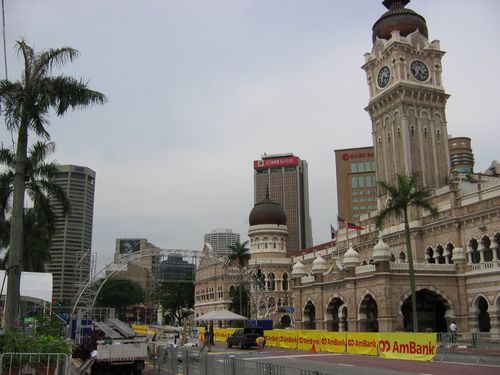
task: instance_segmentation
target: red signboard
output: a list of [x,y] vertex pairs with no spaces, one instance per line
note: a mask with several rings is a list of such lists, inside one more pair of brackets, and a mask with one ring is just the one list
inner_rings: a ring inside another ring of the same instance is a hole
[[254,169],[275,168],[285,167],[290,166],[297,166],[300,160],[299,157],[293,156],[287,157],[272,158],[260,160],[254,160]]
[[374,156],[373,152],[359,152],[357,153],[346,153],[342,154],[342,160],[346,161],[354,159],[362,159],[371,158],[371,160]]

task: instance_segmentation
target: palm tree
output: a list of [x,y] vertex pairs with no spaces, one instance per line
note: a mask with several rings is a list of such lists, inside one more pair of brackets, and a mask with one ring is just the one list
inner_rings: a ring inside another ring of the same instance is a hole
[[[47,142],[37,141],[29,150],[27,166],[27,176],[25,184],[28,195],[33,203],[33,207],[24,211],[24,247],[22,259],[23,270],[37,272],[44,272],[46,263],[50,260],[49,252],[55,229],[55,218],[49,199],[54,199],[61,205],[63,215],[68,215],[70,208],[70,203],[63,188],[53,182],[58,170],[54,162],[47,163],[43,160],[56,149],[53,142]],[[10,223],[7,219],[10,209],[9,203],[12,199],[15,167],[15,155],[9,149],[1,148],[0,153],[0,163],[6,164],[7,170],[0,177],[0,224],[8,228]],[[8,246],[9,242],[8,231],[2,240],[4,246]],[[9,258],[7,253],[4,263]]]
[[[248,261],[251,257],[249,249],[247,248],[248,240],[242,243],[241,244],[238,240],[234,245],[230,245],[229,248],[232,252],[229,256],[229,260],[230,259],[237,262],[239,266],[243,268],[247,265]],[[240,315],[243,310],[243,295],[242,290],[243,286],[242,281],[240,281],[239,289],[239,293]]]
[[243,243],[241,243],[238,241],[233,245],[228,246],[229,248],[232,252],[229,256],[229,260],[230,259],[236,262],[242,268],[246,266],[250,257],[250,253],[248,248],[246,247],[248,243],[248,240]]
[[25,190],[25,180],[28,170],[27,150],[28,146],[28,133],[31,129],[36,135],[50,140],[46,127],[49,123],[47,118],[50,110],[54,110],[58,116],[64,115],[69,108],[81,108],[94,104],[102,104],[107,100],[103,94],[89,89],[86,82],[64,75],[52,76],[53,69],[62,66],[69,61],[73,61],[79,54],[77,50],[67,47],[46,50],[36,53],[24,40],[16,41],[15,50],[23,57],[24,69],[20,80],[13,82],[6,79],[0,81],[0,106],[9,130],[17,132],[17,143],[10,232],[10,247],[9,266],[7,272],[9,280],[5,313],[5,331],[12,331],[15,327],[17,307],[19,302],[19,293],[21,270],[21,263],[23,252],[23,221]]
[[386,205],[375,218],[375,224],[378,229],[381,230],[385,222],[390,216],[394,216],[398,219],[403,220],[405,229],[406,246],[408,254],[410,287],[411,291],[413,331],[418,333],[418,327],[415,280],[412,251],[411,246],[410,231],[408,213],[410,207],[414,207],[427,210],[430,212],[433,217],[437,217],[438,211],[431,199],[431,192],[425,188],[421,188],[418,183],[418,174],[411,175],[413,176],[397,175],[397,185],[392,185],[385,182],[379,182],[383,190],[386,191],[388,198]]

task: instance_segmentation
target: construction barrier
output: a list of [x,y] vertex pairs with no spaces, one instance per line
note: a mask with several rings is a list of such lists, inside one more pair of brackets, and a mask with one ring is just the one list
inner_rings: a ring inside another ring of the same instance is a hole
[[391,333],[387,332],[379,334],[379,340],[378,344],[379,348],[379,356],[383,358],[418,360],[423,361],[432,360],[436,353],[437,342],[435,333]]

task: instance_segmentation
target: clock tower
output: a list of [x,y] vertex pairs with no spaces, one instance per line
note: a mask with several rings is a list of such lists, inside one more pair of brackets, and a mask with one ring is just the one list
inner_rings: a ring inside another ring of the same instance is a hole
[[444,54],[437,39],[429,43],[426,21],[421,15],[405,7],[410,0],[386,0],[382,2],[388,10],[373,25],[373,47],[371,52],[365,54],[365,63],[362,67],[366,73],[370,96],[368,106],[365,108],[371,117],[373,142],[375,153],[377,179],[392,184],[396,182],[396,175],[409,175],[419,173],[422,186],[429,188],[437,188],[447,184],[450,170],[449,161],[448,138],[445,109],[448,96],[443,88],[442,81],[441,59]]

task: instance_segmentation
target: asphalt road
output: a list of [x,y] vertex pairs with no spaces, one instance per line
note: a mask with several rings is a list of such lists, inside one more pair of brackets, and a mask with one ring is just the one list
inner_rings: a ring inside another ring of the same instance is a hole
[[496,375],[500,374],[500,355],[493,353],[461,352],[451,352],[439,353],[433,362],[427,362],[385,359],[369,356],[326,353],[312,353],[274,348],[266,348],[263,353],[258,353],[254,350],[223,349],[219,343],[220,347],[215,347],[210,355],[218,362],[222,362],[225,357],[232,356],[243,359],[245,368],[245,375],[251,375],[256,373],[257,366],[264,366],[264,363],[274,364],[287,367],[286,375],[300,374],[300,369],[319,371],[326,374],[345,375],[363,374],[376,375],[416,374],[421,375],[429,374],[438,375],[460,375],[464,374]]

